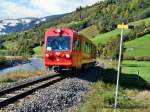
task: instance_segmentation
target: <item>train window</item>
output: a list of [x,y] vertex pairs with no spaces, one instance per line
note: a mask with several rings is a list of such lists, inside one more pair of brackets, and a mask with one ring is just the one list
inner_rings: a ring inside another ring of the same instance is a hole
[[87,42],[87,53],[89,53],[89,44]]
[[78,40],[78,52],[82,51],[81,50],[81,42],[82,41]]
[[89,44],[89,52],[91,55],[91,44]]
[[91,44],[87,43],[88,42],[84,42],[84,52],[87,53],[91,53],[92,51]]
[[47,38],[46,49],[49,51],[69,51],[71,47],[70,45],[71,39],[70,41],[70,37],[66,36],[58,37],[55,37],[51,36]]
[[88,44],[88,53],[90,53],[90,44]]
[[84,54],[86,52],[85,45],[85,41],[83,44],[83,48]]
[[81,51],[81,47],[80,40],[79,39],[75,39],[74,42],[74,51],[76,52],[80,52]]
[[88,43],[86,41],[85,45],[86,49],[86,53],[88,53]]
[[93,45],[91,43],[91,52],[92,54]]
[[77,52],[76,51],[76,40],[74,40],[73,45],[73,51]]

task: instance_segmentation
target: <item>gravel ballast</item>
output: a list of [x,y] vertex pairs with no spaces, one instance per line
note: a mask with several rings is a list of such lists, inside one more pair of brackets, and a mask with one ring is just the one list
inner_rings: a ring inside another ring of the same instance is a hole
[[85,101],[87,95],[90,90],[91,84],[100,78],[101,74],[100,75],[101,69],[98,67],[96,67],[85,72],[76,77],[68,78],[54,84],[48,87],[41,89],[37,91],[31,95],[26,97],[27,98],[22,99],[14,104],[6,107],[1,111],[5,112],[10,112],[8,111],[15,112],[72,112],[80,104]]

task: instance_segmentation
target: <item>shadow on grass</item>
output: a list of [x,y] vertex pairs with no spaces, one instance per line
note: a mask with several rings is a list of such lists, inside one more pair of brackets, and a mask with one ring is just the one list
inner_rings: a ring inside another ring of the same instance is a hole
[[[103,81],[105,83],[112,84],[116,84],[117,75],[117,71],[114,69],[104,69],[100,67],[97,66],[97,67],[91,69],[86,71],[81,75],[77,76],[79,78],[90,81],[91,82],[95,82],[99,80]],[[119,85],[124,88],[133,89],[146,90],[150,90],[150,84],[143,79],[143,78],[138,75],[134,74],[121,74],[120,76],[120,80]]]
[[[125,74],[121,73],[120,76],[120,80],[119,85],[124,88],[133,89],[146,90],[150,90],[150,84],[148,82],[138,75],[134,74]],[[103,69],[102,74],[103,74],[101,78],[102,81],[106,83],[109,83],[116,84],[117,75],[117,71],[114,69]]]
[[145,66],[134,64],[123,64],[124,67],[143,67]]
[[[114,94],[116,82],[117,76],[117,71],[114,69],[104,69],[98,66],[97,67],[87,70],[83,73],[82,73],[78,76],[77,77],[83,80],[87,80],[90,82],[94,82],[101,81],[100,82],[101,83],[96,83],[92,92],[92,94],[89,98],[93,100],[87,100],[90,102],[90,106],[88,104],[87,108],[91,109],[91,108],[96,111],[96,110],[101,108],[103,109],[107,109],[112,111],[114,107],[115,98],[115,94]],[[124,110],[131,110],[132,112],[132,109],[144,109],[149,107],[146,105],[141,104],[141,102],[137,102],[137,101],[128,97],[124,91],[124,89],[143,90],[150,90],[150,86],[148,82],[147,82],[142,78],[138,75],[134,74],[122,74],[121,73],[120,78],[119,86],[121,86],[121,88],[119,88],[118,101],[118,112]],[[99,99],[99,102],[97,102],[97,99]],[[104,82],[104,86],[102,82]],[[93,105],[91,105],[92,104],[93,102]]]

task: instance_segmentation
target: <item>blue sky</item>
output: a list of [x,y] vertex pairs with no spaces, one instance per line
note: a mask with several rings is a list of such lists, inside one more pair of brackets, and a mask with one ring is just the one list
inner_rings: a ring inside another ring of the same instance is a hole
[[77,7],[82,6],[91,5],[101,0],[0,0],[0,20],[5,19],[11,19],[27,17],[42,17],[51,15],[67,13],[72,11],[76,9]]

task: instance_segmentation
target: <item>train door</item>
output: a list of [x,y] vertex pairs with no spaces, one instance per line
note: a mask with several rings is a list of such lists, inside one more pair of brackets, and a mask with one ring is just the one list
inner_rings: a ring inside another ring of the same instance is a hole
[[81,68],[81,40],[79,38],[75,38],[74,41],[74,51],[75,57],[74,58],[74,62],[77,68]]

